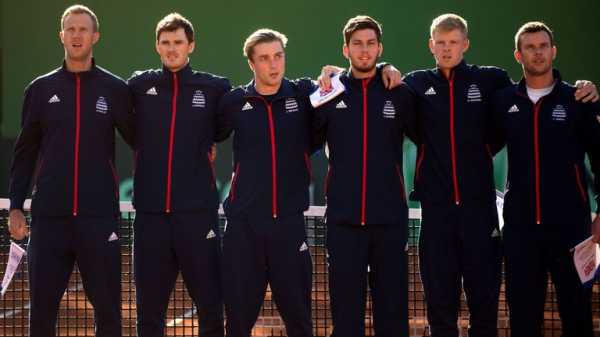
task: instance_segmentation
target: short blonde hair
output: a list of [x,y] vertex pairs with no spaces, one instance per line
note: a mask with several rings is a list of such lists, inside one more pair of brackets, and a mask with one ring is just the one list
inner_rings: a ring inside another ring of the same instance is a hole
[[64,11],[61,17],[61,30],[65,29],[64,28],[64,23],[67,17],[72,14],[87,14],[92,20],[94,32],[97,32],[99,28],[99,22],[97,17],[93,11],[86,6],[78,4],[69,7]]
[[278,41],[280,42],[283,48],[285,48],[287,44],[288,39],[285,35],[277,31],[270,29],[263,28],[258,30],[254,32],[245,40],[243,48],[243,55],[250,60],[252,59],[254,48],[257,44]]
[[452,13],[446,13],[448,14],[443,14],[433,19],[430,29],[430,34],[433,38],[434,33],[439,31],[444,32],[448,32],[454,30],[458,30],[462,32],[465,37],[468,37],[468,25],[466,20],[460,16]]

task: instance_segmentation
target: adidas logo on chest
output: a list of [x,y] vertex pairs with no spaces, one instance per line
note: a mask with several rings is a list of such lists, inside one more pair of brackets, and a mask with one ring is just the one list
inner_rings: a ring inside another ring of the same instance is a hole
[[56,94],[52,96],[48,101],[49,104],[56,103],[62,102],[61,101],[60,99]]
[[244,106],[243,106],[241,110],[243,111],[252,110],[253,108],[253,106],[249,103],[251,102],[246,102]]

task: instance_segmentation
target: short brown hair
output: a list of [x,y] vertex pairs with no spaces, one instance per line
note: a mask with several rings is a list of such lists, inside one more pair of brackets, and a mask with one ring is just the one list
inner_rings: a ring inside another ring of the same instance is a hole
[[548,27],[545,23],[537,21],[532,21],[524,24],[520,27],[515,36],[515,48],[520,51],[520,39],[522,35],[527,33],[546,32],[550,38],[550,42],[551,46],[554,46],[554,38],[552,30]]
[[254,52],[254,48],[257,44],[278,41],[280,42],[283,48],[285,48],[287,44],[288,39],[285,35],[277,31],[270,29],[263,28],[256,31],[251,34],[247,38],[244,43],[243,50],[243,55],[251,60]]
[[434,33],[439,31],[444,32],[448,32],[454,30],[458,30],[462,32],[465,37],[468,37],[468,24],[466,20],[460,16],[452,13],[447,13],[439,16],[433,19],[430,29],[430,36],[433,37]]
[[375,33],[377,37],[377,41],[381,43],[381,38],[383,33],[381,24],[374,19],[369,16],[364,15],[360,15],[349,19],[343,29],[344,41],[347,46],[353,34],[357,31],[365,29],[372,29]]
[[167,32],[173,32],[179,29],[179,28],[183,28],[188,41],[190,43],[194,41],[194,29],[192,23],[185,17],[178,13],[174,12],[167,15],[157,23],[156,30],[156,40],[158,41],[161,33],[166,31]]
[[67,17],[72,14],[87,14],[92,20],[94,32],[97,32],[99,28],[99,22],[97,17],[93,11],[86,6],[77,4],[69,7],[64,11],[61,17],[61,30],[65,29],[64,28],[64,23]]

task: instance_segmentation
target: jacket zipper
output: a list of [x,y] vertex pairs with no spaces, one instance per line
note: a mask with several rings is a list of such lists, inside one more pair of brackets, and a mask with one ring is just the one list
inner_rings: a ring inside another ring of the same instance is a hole
[[264,101],[267,106],[269,125],[269,129],[271,145],[271,155],[272,163],[271,161],[272,175],[272,214],[273,218],[277,218],[277,183],[276,166],[277,168],[276,159],[276,151],[275,136],[273,116],[272,108],[272,104],[265,101]]
[[172,177],[172,168],[173,150],[175,130],[175,125],[177,110],[178,85],[177,74],[173,72],[173,91],[171,113],[171,119],[169,139],[168,159],[167,176],[167,181],[166,202],[165,209],[166,213],[171,213],[171,199]]
[[541,213],[540,190],[540,170],[539,147],[539,112],[543,98],[541,98],[538,102],[534,104],[534,142],[534,151],[535,173],[535,190],[536,198],[535,202],[536,212],[536,223],[539,224],[541,223]]
[[80,134],[80,118],[81,98],[80,100],[81,92],[81,87],[80,78],[79,74],[75,74],[76,80],[76,105],[75,128],[75,133],[74,156],[74,170],[73,193],[73,202],[72,215],[77,217],[78,211],[78,191],[79,169],[79,156]]
[[452,178],[454,190],[454,200],[456,205],[460,205],[460,195],[459,191],[457,174],[456,163],[456,153],[455,130],[454,119],[455,119],[454,96],[454,72],[451,73],[449,80],[449,89],[450,111],[450,139],[451,151],[452,173]]
[[264,103],[267,108],[268,121],[271,152],[272,188],[272,217],[277,219],[277,212],[278,208],[277,203],[277,160],[276,151],[275,134],[273,114],[272,107],[272,103],[268,102],[266,99],[261,96],[252,96],[260,99]]
[[361,194],[361,225],[365,226],[366,218],[366,204],[367,172],[368,142],[368,118],[367,120],[368,105],[367,86],[369,82],[369,79],[363,79],[362,82],[363,106],[363,132],[362,171]]

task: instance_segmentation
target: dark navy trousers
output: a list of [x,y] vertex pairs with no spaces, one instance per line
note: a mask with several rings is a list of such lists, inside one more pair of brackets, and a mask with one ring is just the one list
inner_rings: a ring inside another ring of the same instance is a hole
[[407,230],[406,224],[388,225],[347,225],[327,224],[327,244],[329,271],[329,287],[333,325],[332,337],[365,337],[365,327],[366,293],[368,286],[371,292],[373,320],[375,335],[379,337],[389,337],[408,336],[408,317]]
[[138,337],[164,337],[166,309],[179,272],[181,273],[188,292],[197,309],[199,337],[222,337],[224,333],[223,328],[223,310],[220,271],[220,237],[217,210],[205,210],[207,211],[170,213],[137,213],[134,225],[134,271],[136,288]]
[[121,270],[118,222],[117,217],[54,216],[50,217],[34,216],[31,223],[31,230],[27,252],[30,293],[30,337],[55,337],[57,317],[60,301],[65,291],[75,263],[80,271],[84,292],[94,308],[96,331],[96,337],[121,337]]
[[275,218],[228,218],[223,243],[223,266],[228,337],[249,337],[256,321],[265,296],[267,285],[270,286],[273,298],[286,327],[287,337],[312,337],[311,302],[312,278],[312,261],[306,238],[306,232],[303,213]]
[[[557,226],[545,224],[519,224],[507,223],[504,229],[504,243],[506,278],[506,292],[509,308],[511,337],[543,337],[544,313],[548,276],[550,274],[555,290],[559,313],[562,324],[562,337],[593,337],[593,329],[591,305],[592,287],[587,288],[582,285],[574,266],[573,256],[569,249],[573,248],[571,240],[564,240],[570,236],[560,232],[565,230],[573,232],[582,227],[571,224],[564,224]],[[587,235],[591,232],[588,228]],[[581,238],[585,238],[585,233]]]
[[470,314],[469,337],[497,337],[497,321],[498,299],[501,280],[501,240],[495,207],[493,203],[470,203],[440,205],[422,204],[422,219],[419,242],[420,271],[427,307],[427,315],[432,337],[455,337],[459,336],[457,323],[460,307],[461,291],[464,290]]

